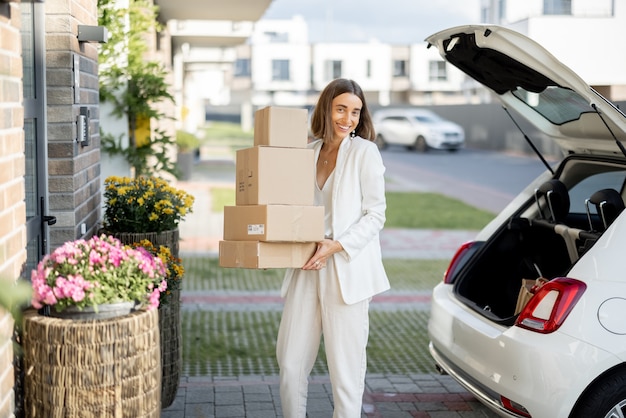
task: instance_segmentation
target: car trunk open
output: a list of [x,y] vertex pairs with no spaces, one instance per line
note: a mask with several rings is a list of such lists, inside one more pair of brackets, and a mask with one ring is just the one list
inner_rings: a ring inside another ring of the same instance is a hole
[[516,307],[522,280],[543,277],[549,279],[566,275],[579,258],[594,245],[605,229],[601,224],[601,215],[586,208],[584,203],[599,189],[611,187],[621,193],[626,183],[626,150],[622,143],[626,138],[626,116],[536,42],[512,30],[494,25],[467,25],[441,31],[427,38],[430,47],[435,45],[443,58],[492,91],[502,102],[507,113],[518,128],[516,117],[521,116],[534,125],[542,134],[556,142],[567,157],[556,168],[550,165],[523,131],[523,136],[557,182],[565,185],[565,194],[573,203],[557,219],[549,215],[549,204],[529,192],[527,202],[511,215],[487,241],[478,243],[469,255],[449,271],[448,283],[454,283],[454,292],[466,305],[494,321],[511,326],[516,318]]
[[[512,325],[516,318],[516,307],[523,279],[566,277],[572,267],[597,241],[607,229],[597,208],[587,201],[600,189],[608,188],[622,191],[626,184],[626,159],[613,157],[571,156],[566,158],[556,170],[555,178],[538,187],[522,206],[510,213],[508,218],[487,241],[478,243],[470,256],[466,257],[449,272],[448,282],[454,284],[454,292],[467,306],[496,322],[506,325]],[[569,199],[558,208],[558,201],[551,208],[547,200],[545,185],[549,188],[555,183],[565,187],[559,191]]]

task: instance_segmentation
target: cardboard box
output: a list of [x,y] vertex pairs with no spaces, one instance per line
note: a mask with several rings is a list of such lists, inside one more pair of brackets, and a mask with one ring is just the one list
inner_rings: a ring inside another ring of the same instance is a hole
[[301,242],[314,242],[321,241],[324,237],[324,206],[274,205],[245,205],[243,206],[224,206],[224,240],[241,241],[278,241]]
[[310,149],[267,147],[258,146],[237,150],[236,155],[236,205],[264,205],[275,204],[313,206],[314,201],[314,151]]
[[267,146],[297,148],[305,148],[308,142],[308,114],[306,109],[279,107],[269,106],[255,111],[254,128],[254,146]]
[[303,266],[315,252],[317,244],[313,242],[304,243],[269,242],[251,241],[220,241],[219,246],[219,263],[221,267],[249,268],[254,269],[277,268],[299,268]]

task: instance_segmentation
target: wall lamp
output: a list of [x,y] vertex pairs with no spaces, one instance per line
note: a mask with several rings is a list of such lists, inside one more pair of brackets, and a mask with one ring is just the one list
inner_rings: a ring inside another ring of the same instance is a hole
[[79,42],[91,42],[106,43],[108,39],[108,33],[107,29],[103,26],[78,25],[78,33],[77,37]]

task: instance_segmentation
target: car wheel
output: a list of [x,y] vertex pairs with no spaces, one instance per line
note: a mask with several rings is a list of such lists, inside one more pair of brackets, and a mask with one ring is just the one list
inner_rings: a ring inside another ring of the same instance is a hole
[[448,152],[453,153],[458,151],[458,148],[451,148],[447,149]]
[[387,144],[382,135],[378,134],[375,139],[375,143],[381,151],[386,148],[387,148]]
[[580,400],[570,418],[582,418],[594,416],[596,417],[613,418],[622,417],[626,416],[626,373],[610,375],[591,387],[581,400]]
[[419,136],[416,140],[414,144],[414,149],[419,152],[425,152],[428,150],[428,146],[424,137],[423,136]]

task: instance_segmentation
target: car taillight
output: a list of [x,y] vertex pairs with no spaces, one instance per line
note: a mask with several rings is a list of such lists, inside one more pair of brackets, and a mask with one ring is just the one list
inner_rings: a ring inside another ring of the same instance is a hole
[[447,284],[451,284],[456,271],[460,265],[462,265],[461,261],[465,261],[465,256],[469,254],[471,249],[478,243],[475,241],[471,241],[463,244],[458,248],[449,265],[443,276],[443,282]]
[[532,418],[528,411],[521,405],[503,396],[501,396],[501,400],[502,404],[506,409],[515,413],[516,415],[529,418]]
[[517,319],[515,325],[532,331],[546,334],[556,331],[563,323],[571,311],[586,289],[586,284],[580,281],[569,278],[555,278],[539,288],[536,293],[522,310]]

